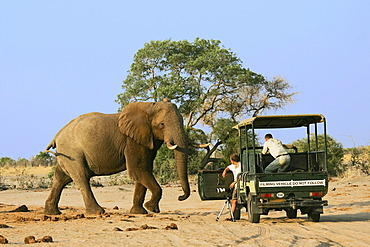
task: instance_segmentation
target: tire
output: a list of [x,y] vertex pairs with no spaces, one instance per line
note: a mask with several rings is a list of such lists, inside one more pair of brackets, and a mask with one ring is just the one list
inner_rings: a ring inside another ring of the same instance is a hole
[[313,222],[319,222],[320,220],[320,214],[314,213],[308,213],[308,219]]
[[297,209],[286,209],[285,212],[286,210],[286,214],[287,218],[292,219],[298,218],[297,217]]
[[247,206],[248,208],[248,221],[251,223],[259,223],[260,221],[260,214],[256,213],[256,209],[254,203],[252,203],[256,201],[256,198],[249,193],[248,196]]

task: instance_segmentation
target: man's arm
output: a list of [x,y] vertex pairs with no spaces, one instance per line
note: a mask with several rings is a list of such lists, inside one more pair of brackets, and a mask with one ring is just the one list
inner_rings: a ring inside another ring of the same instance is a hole
[[227,167],[226,167],[223,172],[222,175],[223,178],[225,178],[228,171],[229,171],[231,170]]
[[262,154],[266,154],[268,150],[267,143],[266,141],[263,146],[263,148],[261,152]]

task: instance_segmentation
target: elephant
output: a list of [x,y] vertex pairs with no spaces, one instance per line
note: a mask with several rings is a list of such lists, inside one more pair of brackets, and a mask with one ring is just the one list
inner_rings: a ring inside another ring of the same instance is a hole
[[[177,171],[183,192],[177,199],[181,201],[187,199],[190,195],[190,189],[187,170],[188,160],[188,139],[184,129],[183,120],[176,105],[170,102],[163,101],[161,102],[136,102],[128,104],[121,112],[116,114],[88,113],[73,119],[58,132],[46,148],[47,152],[53,152],[56,156],[57,165],[55,169],[51,191],[45,203],[44,214],[53,215],[61,214],[58,205],[63,188],[73,180],[79,188],[83,198],[87,214],[97,214],[106,212],[97,202],[92,192],[89,181],[92,176],[110,175],[126,170],[131,178],[135,181],[135,186],[133,200],[133,205],[129,212],[133,214],[145,214],[149,211],[160,212],[159,203],[163,191],[153,175],[153,164],[157,151],[164,142],[168,147],[174,151]],[[147,188],[153,196],[143,205]],[[55,151],[48,151],[55,148]]]

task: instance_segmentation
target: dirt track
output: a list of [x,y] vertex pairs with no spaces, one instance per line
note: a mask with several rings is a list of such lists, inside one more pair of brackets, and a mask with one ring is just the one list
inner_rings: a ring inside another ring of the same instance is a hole
[[[22,191],[10,190],[0,192],[0,223],[9,226],[9,228],[0,228],[0,234],[7,238],[9,242],[8,246],[16,246],[23,245],[25,236],[32,235],[39,239],[49,234],[54,239],[54,243],[40,243],[26,246],[204,246],[321,246],[370,246],[370,179],[368,178],[335,180],[330,183],[330,193],[325,197],[329,202],[329,206],[324,208],[324,213],[321,217],[321,222],[315,223],[308,221],[306,215],[298,215],[298,219],[287,219],[284,212],[272,212],[267,216],[261,216],[260,224],[252,224],[248,222],[246,212],[242,210],[242,219],[235,223],[223,220],[227,217],[226,209],[219,222],[214,221],[223,205],[224,201],[201,201],[197,193],[193,193],[189,199],[183,202],[176,201],[181,192],[178,186],[164,187],[163,198],[160,205],[162,213],[146,215],[128,215],[131,203],[133,186],[107,187],[93,189],[98,201],[107,210],[107,214],[101,215],[81,216],[84,212],[82,199],[78,190],[66,189],[63,194],[60,204],[63,214],[57,218],[46,219],[42,213],[44,201],[48,195],[48,191]],[[8,212],[23,204],[27,205],[31,212]],[[179,229],[169,229],[171,224],[175,224]],[[192,190],[197,190],[196,186],[192,184]],[[114,210],[114,206],[118,206],[119,210]],[[152,227],[157,229],[147,229]]]

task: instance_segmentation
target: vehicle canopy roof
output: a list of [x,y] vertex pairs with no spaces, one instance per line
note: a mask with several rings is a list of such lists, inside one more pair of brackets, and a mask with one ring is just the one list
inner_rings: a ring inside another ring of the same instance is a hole
[[251,129],[253,125],[253,129],[259,129],[282,128],[290,128],[306,126],[316,123],[320,123],[325,121],[325,117],[320,114],[305,114],[303,115],[282,115],[260,116],[254,117],[247,119],[243,120],[232,128],[238,129],[242,127],[246,126],[247,129]]

